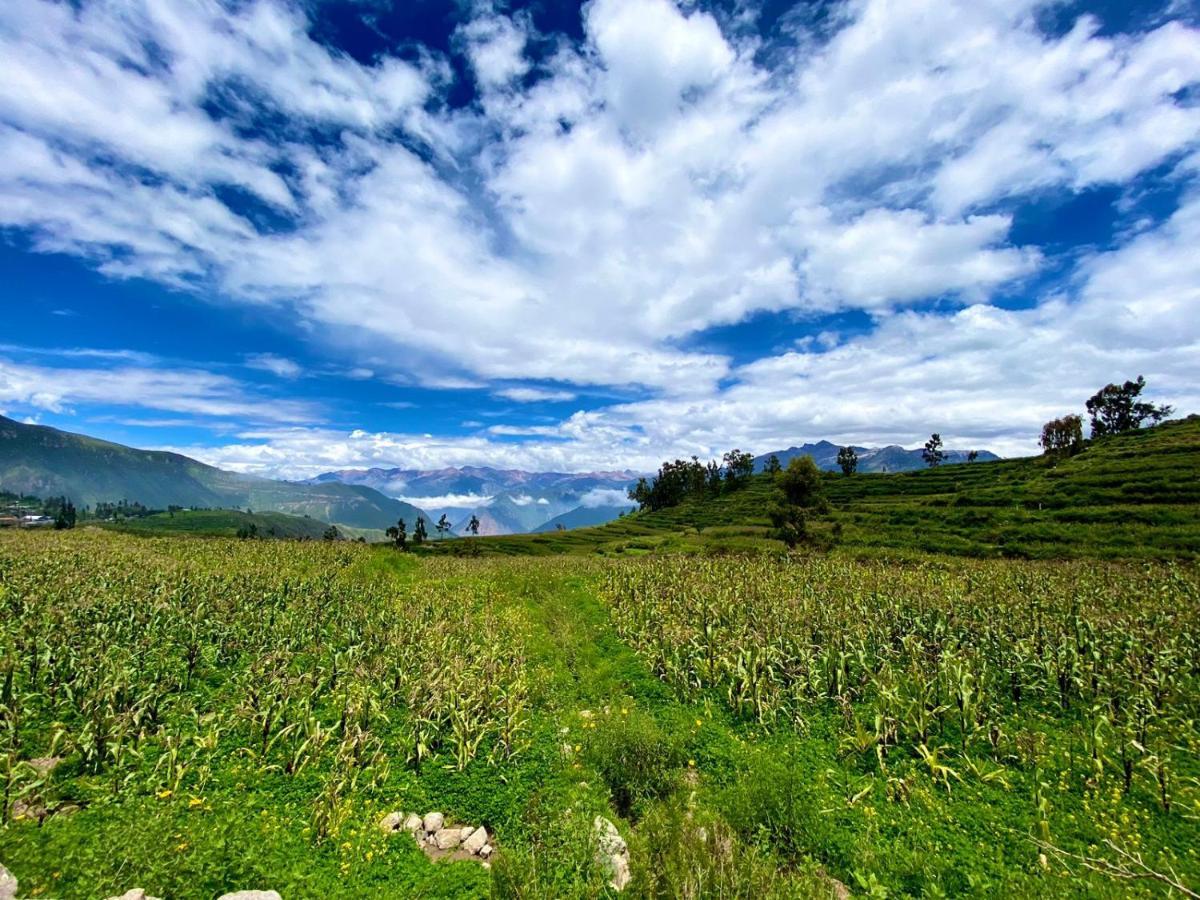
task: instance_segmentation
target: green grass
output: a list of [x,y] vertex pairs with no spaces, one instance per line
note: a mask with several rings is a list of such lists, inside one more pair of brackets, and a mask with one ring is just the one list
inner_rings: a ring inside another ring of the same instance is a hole
[[299,539],[320,540],[328,527],[326,523],[308,518],[272,512],[248,513],[242,510],[220,509],[207,509],[157,513],[147,516],[97,524],[100,528],[142,535],[179,535],[235,537],[242,528],[256,527],[259,539]]
[[[854,554],[937,553],[983,557],[1196,559],[1200,554],[1200,416],[1093,442],[1079,456],[1059,461],[1038,457],[955,465],[895,474],[826,475],[825,483],[833,512],[813,527],[819,544]],[[774,488],[767,476],[758,476],[743,490],[715,499],[687,502],[669,509],[626,516],[604,526],[543,534],[460,539],[428,548],[434,552],[522,555],[576,554],[633,555],[650,551],[686,552],[783,551],[781,543],[771,539],[766,512],[773,500]]]

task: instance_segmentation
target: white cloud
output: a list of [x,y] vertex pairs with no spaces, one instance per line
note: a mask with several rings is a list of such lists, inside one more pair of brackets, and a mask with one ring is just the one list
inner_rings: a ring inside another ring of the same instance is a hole
[[495,391],[496,395],[510,400],[523,403],[530,402],[559,402],[572,400],[577,396],[573,392],[561,390],[551,390],[528,387],[516,387]]
[[100,369],[55,367],[24,364],[0,358],[0,402],[25,404],[45,411],[64,412],[76,404],[134,407],[167,411],[205,417],[237,417],[245,421],[277,422],[310,422],[319,417],[309,403],[253,396],[238,381],[201,370],[127,366]]
[[467,54],[479,85],[485,90],[503,87],[529,70],[530,64],[523,54],[527,38],[524,29],[505,16],[486,13],[478,16],[459,29],[460,36],[465,41]]
[[281,378],[294,379],[304,373],[301,366],[292,360],[269,353],[261,353],[248,356],[245,364],[250,368],[269,372]]
[[469,493],[463,494],[450,493],[436,496],[403,496],[397,495],[396,499],[409,503],[422,509],[465,508],[475,508],[488,505],[494,498],[490,495]]
[[616,489],[610,489],[596,488],[585,493],[580,499],[580,505],[587,508],[594,508],[610,506],[622,506],[627,507],[632,505],[625,491]]
[[[352,376],[451,389],[486,389],[522,403],[567,399],[571,385],[648,385],[652,399],[576,414],[553,426],[500,425],[470,439],[281,429],[207,453],[246,468],[280,471],[388,456],[572,468],[608,467],[618,460],[645,468],[666,454],[716,452],[732,443],[769,448],[803,436],[911,440],[936,425],[997,449],[1028,448],[1034,422],[1122,372],[1142,371],[1179,403],[1190,402],[1200,375],[1185,351],[1195,343],[1195,202],[1111,253],[1084,260],[1064,294],[1015,313],[988,305],[996,293],[1038,273],[1047,262],[1039,248],[1013,244],[1010,215],[994,206],[1040,193],[1121,184],[1173,160],[1181,182],[1195,178],[1200,108],[1186,96],[1200,81],[1197,31],[1171,21],[1146,34],[1103,35],[1089,18],[1057,37],[1037,29],[1034,1],[853,0],[836,11],[842,26],[827,43],[806,38],[794,52],[727,32],[705,11],[665,0],[596,0],[584,8],[585,41],[531,65],[532,23],[485,6],[458,32],[482,95],[470,110],[448,109],[446,61],[359,63],[312,40],[301,7],[278,0],[177,5],[150,0],[72,5],[36,0],[0,9],[0,159],[0,225],[29,234],[36,249],[83,255],[112,277],[141,277],[237,303],[281,307]],[[876,330],[737,367],[721,353],[683,349],[697,332],[771,310],[807,314],[866,310]],[[79,376],[26,368],[9,378],[1,403],[93,402]],[[196,386],[165,392],[198,408],[261,408],[236,385]],[[246,212],[256,201],[289,220],[278,232],[259,228]],[[262,111],[289,123],[274,134],[243,128]],[[338,135],[321,145],[304,143],[308,125]],[[562,383],[563,389],[494,386],[522,380]],[[939,313],[905,312],[940,297]],[[130,367],[120,385],[151,377]],[[295,407],[274,421],[302,420]]]

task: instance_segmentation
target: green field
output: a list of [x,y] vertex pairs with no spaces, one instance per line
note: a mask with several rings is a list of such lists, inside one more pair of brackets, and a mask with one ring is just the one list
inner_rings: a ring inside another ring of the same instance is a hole
[[[1200,713],[1200,582],[1190,565],[915,558],[900,562],[800,555],[500,558],[421,556],[366,544],[145,537],[85,529],[0,534],[0,762],[8,821],[0,828],[0,859],[31,897],[106,897],[139,886],[162,898],[210,898],[233,888],[275,888],[285,897],[598,897],[608,890],[591,841],[593,817],[609,817],[629,841],[633,877],[626,896],[703,897],[893,896],[1153,896],[1166,890],[1153,878],[1116,879],[1087,868],[1126,864],[1125,852],[1162,877],[1199,885],[1200,747],[1193,724]],[[384,835],[376,826],[386,812],[436,809],[455,822],[486,825],[499,848],[493,864],[428,861],[408,835]],[[60,759],[47,774],[30,760]]]
[[[854,555],[896,556],[912,552],[1031,559],[1080,558],[1194,560],[1200,557],[1200,416],[1090,443],[1081,454],[1061,461],[1038,457],[955,465],[895,474],[826,475],[825,487],[833,509],[812,526],[818,545]],[[719,498],[628,516],[600,527],[552,533],[465,539],[430,548],[440,552],[521,555],[572,553],[634,555],[651,551],[708,552],[751,550],[783,551],[783,545],[771,539],[767,512],[775,491],[768,476],[756,476],[746,488]]]
[[329,525],[310,518],[271,512],[248,513],[240,510],[220,509],[205,509],[155,513],[147,516],[100,523],[99,527],[117,531],[146,535],[182,535],[236,537],[242,530],[254,527],[256,537],[266,539],[321,540]]

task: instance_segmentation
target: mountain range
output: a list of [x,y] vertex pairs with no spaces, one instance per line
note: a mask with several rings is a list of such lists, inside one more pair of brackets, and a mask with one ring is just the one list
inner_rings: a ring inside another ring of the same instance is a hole
[[279,481],[222,470],[176,453],[142,450],[44,426],[25,424],[0,416],[0,489],[42,497],[67,496],[78,506],[126,500],[154,508],[173,506],[215,508],[235,508],[288,513],[356,529],[385,529],[403,517],[411,529],[418,515],[425,517],[430,534],[434,532],[428,516],[411,504],[387,496],[367,486],[336,483],[309,484]]
[[[921,448],[910,450],[898,445],[889,445],[879,448],[853,446],[858,458],[857,470],[861,472],[887,473],[921,469],[926,467]],[[842,445],[835,444],[826,440],[822,440],[754,457],[755,471],[762,471],[772,454],[777,457],[782,466],[786,466],[792,458],[806,455],[812,457],[818,467],[827,471],[840,471],[837,457]],[[948,449],[942,449],[945,455],[944,464],[967,463],[969,451]],[[998,455],[986,450],[978,450],[977,461],[986,461],[999,459]]]
[[477,517],[481,536],[534,532],[548,525],[552,531],[562,516],[581,524],[601,524],[634,507],[625,494],[638,475],[629,471],[607,471],[580,473],[541,472],[469,466],[427,470],[392,468],[351,469],[327,472],[308,480],[313,485],[341,484],[370,487],[387,495],[419,506],[435,519],[446,514],[455,534],[466,534],[471,517]]

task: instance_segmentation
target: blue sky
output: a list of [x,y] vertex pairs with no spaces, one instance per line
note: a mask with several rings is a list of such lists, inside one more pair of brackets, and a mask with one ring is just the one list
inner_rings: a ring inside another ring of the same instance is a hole
[[937,429],[951,445],[1030,453],[1042,420],[1074,410],[1101,384],[1145,374],[1157,399],[1200,412],[1200,17],[1194,2],[1080,3],[1021,0],[843,0],[832,2],[617,0],[565,3],[88,0],[71,4],[33,0],[0,8],[0,412],[141,446],[177,449],[226,467],[290,477],[350,466],[487,464],[528,469],[648,469],[667,455],[716,455],[734,445],[760,452],[820,438],[859,444],[916,443]]

